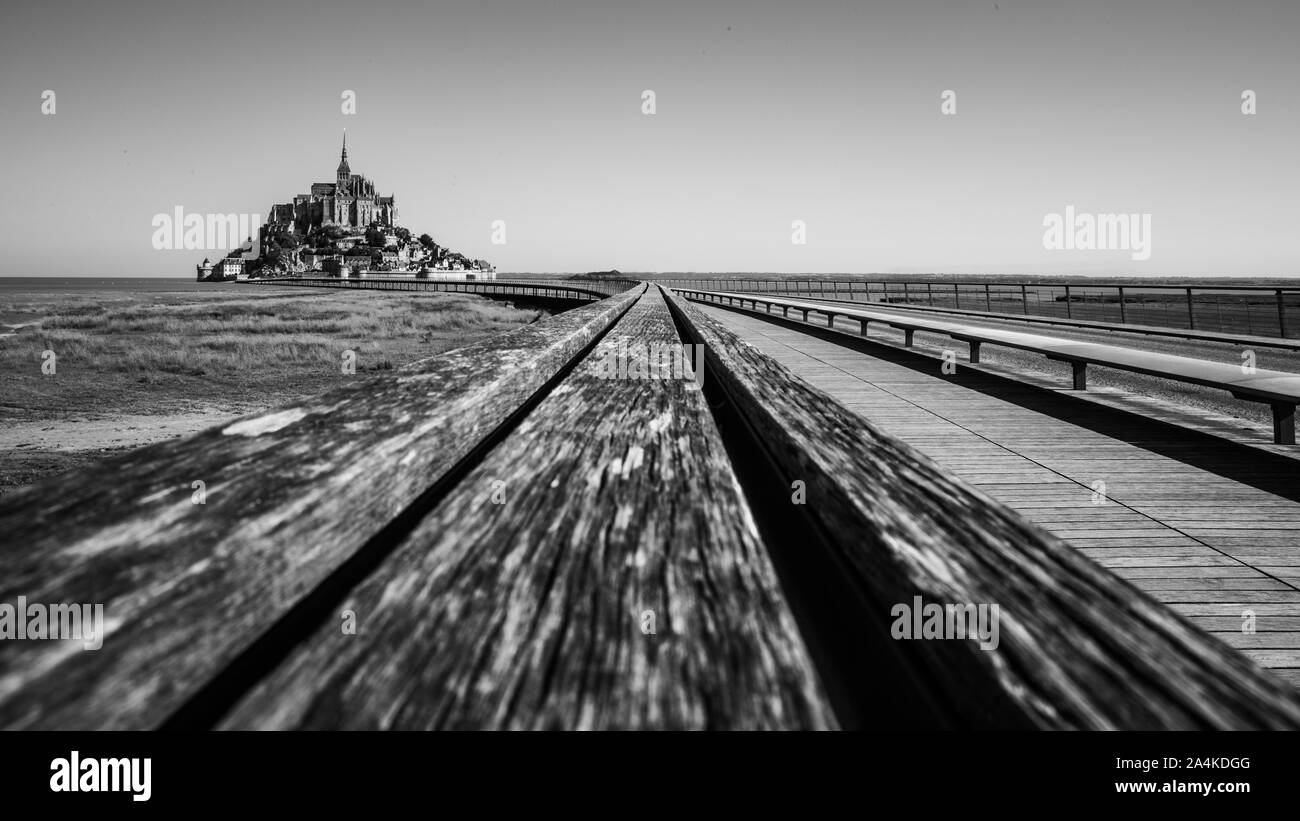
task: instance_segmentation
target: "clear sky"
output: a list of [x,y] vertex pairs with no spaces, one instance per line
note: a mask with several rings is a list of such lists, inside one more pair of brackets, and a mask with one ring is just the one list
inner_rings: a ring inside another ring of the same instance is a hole
[[[171,211],[258,213],[334,176],[342,129],[347,127],[351,168],[396,197],[402,225],[506,271],[677,271],[1062,273],[1300,277],[1300,1],[990,0],[986,2],[799,2],[759,0],[360,2],[259,0],[66,2],[46,0],[8,5],[0,29],[0,135],[6,192],[0,199],[0,275],[190,276],[204,253],[153,250],[151,218]],[[1071,205],[1081,213],[1150,213],[1152,257],[1135,262],[1126,251],[1044,250],[1044,217]],[[942,115],[940,94],[956,91],[956,115]],[[506,245],[491,244],[493,220],[506,222]],[[1257,114],[1243,116],[1241,93],[1256,92]],[[344,89],[356,92],[356,115],[340,112]],[[793,220],[805,221],[807,244],[791,243]],[[642,91],[655,91],[655,114],[642,114]],[[55,114],[42,114],[42,92],[55,91]]]

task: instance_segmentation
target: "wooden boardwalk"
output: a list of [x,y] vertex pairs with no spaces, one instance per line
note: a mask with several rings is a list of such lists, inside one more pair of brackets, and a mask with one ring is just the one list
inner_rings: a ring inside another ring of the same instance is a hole
[[[851,377],[905,433],[926,402],[959,419],[990,420],[986,430],[948,430],[959,444],[947,469],[806,382],[682,298],[643,285],[524,327],[186,438],[132,451],[0,499],[0,605],[11,603],[24,629],[1,631],[0,666],[0,727],[12,729],[403,729],[462,728],[1300,729],[1300,692],[956,475],[993,487],[1009,485],[1077,530],[1097,525],[1077,520],[1069,469],[995,446],[1016,424],[927,376],[909,401],[906,374],[880,372],[879,386]],[[1195,537],[1174,533],[1189,544],[1154,546],[1182,570],[1208,567],[1227,588],[1162,570],[1163,593],[1204,609],[1250,600],[1272,638],[1294,586]],[[1102,511],[1133,532],[1149,526],[1129,496]],[[795,366],[845,380],[833,347]],[[1110,477],[1126,495],[1138,486],[1116,457]],[[73,613],[100,612],[88,636]],[[1053,431],[1034,427],[1046,461]],[[691,370],[662,367],[675,349]]]
[[[1273,452],[1242,450],[1242,461],[1258,463],[1221,471],[1225,457],[1202,435],[1192,435],[1056,391],[976,372],[962,360],[955,376],[942,375],[937,358],[873,342],[857,343],[859,351],[795,326],[702,304],[704,312],[886,432],[920,449],[954,474],[1012,508],[1293,684],[1300,685],[1300,486],[1300,462]],[[1255,633],[1242,630],[1253,612]]]

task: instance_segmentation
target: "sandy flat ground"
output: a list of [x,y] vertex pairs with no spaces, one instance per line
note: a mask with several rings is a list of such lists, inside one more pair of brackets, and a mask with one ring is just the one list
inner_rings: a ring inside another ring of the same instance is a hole
[[72,419],[52,421],[12,421],[0,426],[0,451],[26,448],[37,451],[78,452],[83,451],[138,447],[198,432],[210,427],[223,424],[251,411],[212,410],[214,411],[166,415],[130,415],[106,419]]
[[[166,415],[141,414],[106,418],[75,418],[35,421],[8,421],[0,426],[0,450],[25,449],[68,453],[138,447],[191,434],[228,421],[255,410],[249,409],[225,409]],[[0,324],[0,339],[15,335],[18,329],[37,323]]]
[[252,407],[241,410],[229,407],[172,414],[134,414],[108,418],[70,416],[66,418],[35,421],[8,420],[0,423],[0,497],[6,496],[51,477],[88,466],[114,455],[163,441],[187,436],[215,426],[222,426],[239,417],[258,410]]

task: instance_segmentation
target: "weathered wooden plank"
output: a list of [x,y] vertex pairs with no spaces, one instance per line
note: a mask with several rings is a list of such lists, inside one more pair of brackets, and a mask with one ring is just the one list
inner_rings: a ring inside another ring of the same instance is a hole
[[1236,578],[1258,578],[1260,574],[1256,569],[1238,565],[1221,566],[1217,561],[1195,566],[1143,566],[1118,568],[1114,572],[1128,579],[1153,578],[1167,579],[1180,578],[1214,578],[1228,580]]
[[1187,616],[1235,616],[1240,628],[1243,614],[1252,613],[1259,617],[1262,622],[1264,616],[1275,617],[1300,618],[1296,616],[1297,608],[1291,604],[1260,603],[1256,601],[1250,596],[1243,595],[1242,599],[1235,602],[1205,603],[1171,603],[1166,606],[1174,611]]
[[1239,628],[1233,631],[1226,631],[1215,633],[1216,637],[1237,648],[1266,649],[1293,649],[1300,648],[1300,632],[1290,631],[1244,633]]
[[[11,728],[154,728],[245,650],[363,547],[382,548],[373,541],[623,314],[637,295],[620,295],[296,404],[183,439],[135,451],[0,500],[0,601],[102,603],[109,630],[102,649],[85,653],[69,642],[0,641],[0,726]],[[195,481],[206,484],[204,504],[194,504]]]
[[1287,668],[1283,669],[1275,669],[1271,671],[1275,676],[1281,680],[1289,683],[1294,687],[1300,688],[1300,669],[1294,668]]
[[1300,648],[1292,648],[1283,649],[1258,649],[1245,648],[1241,651],[1262,666],[1272,668],[1300,668]]
[[[892,439],[750,346],[685,300],[671,299],[681,317],[708,350],[708,380],[720,384],[787,483],[800,480],[806,484],[808,513],[822,526],[823,541],[861,592],[871,629],[884,630],[896,605],[913,602],[999,605],[1002,643],[987,652],[964,640],[899,641],[893,664],[928,694],[941,726],[999,726],[989,716],[1018,716],[1034,726],[1065,728],[1300,728],[1300,698],[1291,688],[1056,538],[1027,523],[989,497],[945,473],[917,450]],[[1225,606],[1196,604],[1197,611],[1210,614]]]
[[1127,561],[1132,560],[1151,559],[1160,560],[1178,558],[1190,558],[1218,555],[1213,551],[1199,544],[1183,545],[1179,544],[1155,546],[1135,546],[1125,549],[1119,549],[1112,547],[1103,547],[1079,546],[1081,553],[1103,564],[1116,560],[1124,560],[1134,566],[1143,566],[1140,561]]
[[[380,568],[341,605],[358,616],[355,636],[326,623],[238,706],[223,726],[230,728],[822,728],[834,722],[701,392],[682,379],[602,379],[599,367],[652,342],[679,349],[680,340],[657,290],[643,297],[576,371],[570,375],[433,510]],[[655,632],[643,633],[647,613]]]
[[[1241,634],[1244,619],[1239,611],[1235,614],[1222,614],[1198,616],[1192,618],[1203,629],[1217,633],[1230,632]],[[1258,615],[1255,627],[1260,634],[1279,631],[1300,631],[1300,616],[1292,615],[1272,615],[1268,616]]]
[[[1168,603],[1208,603],[1240,601],[1244,596],[1240,589],[1235,590],[1205,591],[1171,590],[1150,590],[1152,597]],[[1300,591],[1290,590],[1269,590],[1267,591],[1252,591],[1248,594],[1251,602],[1272,603],[1295,603],[1300,600]]]
[[1279,581],[1262,575],[1256,578],[1222,579],[1217,578],[1203,579],[1188,578],[1174,579],[1150,579],[1142,585],[1146,591],[1160,590],[1189,590],[1215,590],[1228,591],[1251,590],[1269,590],[1276,591],[1292,589]]

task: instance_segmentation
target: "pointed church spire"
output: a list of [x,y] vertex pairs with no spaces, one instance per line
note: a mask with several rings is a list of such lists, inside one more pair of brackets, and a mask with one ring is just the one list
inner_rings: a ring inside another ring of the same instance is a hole
[[337,182],[340,188],[346,186],[350,175],[350,168],[347,160],[346,141],[346,129],[344,129],[343,140],[343,145],[340,164],[337,169]]

